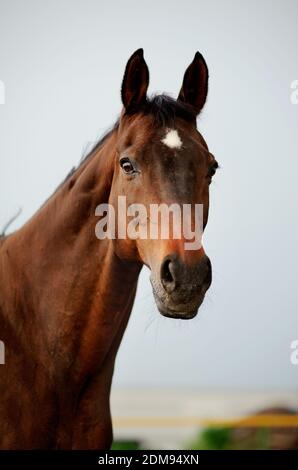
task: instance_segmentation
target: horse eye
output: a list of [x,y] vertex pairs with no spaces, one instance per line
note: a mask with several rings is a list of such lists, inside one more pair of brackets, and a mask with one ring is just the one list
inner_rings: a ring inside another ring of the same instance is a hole
[[134,169],[133,165],[129,159],[130,158],[122,158],[120,161],[120,165],[124,172],[128,174],[134,173],[135,170]]

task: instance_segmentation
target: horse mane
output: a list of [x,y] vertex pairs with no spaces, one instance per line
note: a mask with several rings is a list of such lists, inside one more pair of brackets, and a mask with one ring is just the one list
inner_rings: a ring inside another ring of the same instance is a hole
[[159,127],[160,126],[173,126],[176,118],[182,119],[188,122],[196,122],[196,114],[194,109],[189,105],[180,100],[177,100],[166,94],[155,94],[150,97],[146,102],[142,110],[143,113],[152,115],[154,119],[154,124]]

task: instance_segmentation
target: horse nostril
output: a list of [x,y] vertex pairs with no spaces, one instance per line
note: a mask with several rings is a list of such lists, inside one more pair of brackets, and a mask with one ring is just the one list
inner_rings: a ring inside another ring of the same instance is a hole
[[176,286],[176,284],[174,274],[173,263],[171,259],[165,259],[162,264],[161,269],[161,281],[163,286],[168,293],[172,293]]

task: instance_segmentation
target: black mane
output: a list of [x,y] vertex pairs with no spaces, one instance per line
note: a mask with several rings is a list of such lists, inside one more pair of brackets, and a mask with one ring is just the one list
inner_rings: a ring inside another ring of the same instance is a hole
[[193,108],[187,104],[179,100],[177,100],[165,94],[161,94],[159,95],[154,95],[147,100],[142,111],[145,114],[151,114],[154,118],[154,122],[156,126],[170,126],[174,124],[176,118],[180,118],[188,122],[196,122],[196,114]]

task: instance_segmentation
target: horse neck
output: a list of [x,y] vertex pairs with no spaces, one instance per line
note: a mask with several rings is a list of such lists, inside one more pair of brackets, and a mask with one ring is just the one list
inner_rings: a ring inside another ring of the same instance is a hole
[[[116,354],[133,302],[140,265],[121,261],[114,252],[112,240],[98,240],[95,235],[95,209],[98,204],[108,202],[113,176],[115,148],[115,134],[111,134],[101,149],[97,150],[59,189],[24,227],[9,238],[8,250],[14,253],[13,261],[10,263],[12,271],[23,273],[22,279],[23,285],[19,286],[18,305],[19,315],[30,318],[30,322],[24,321],[24,328],[32,328],[27,332],[36,344],[37,352],[41,347],[45,352],[45,361],[54,356],[60,358],[61,370],[74,367],[78,376],[83,373],[89,373],[100,364],[112,350]],[[22,292],[26,292],[26,301],[24,305]],[[43,344],[38,344],[42,337]]]

